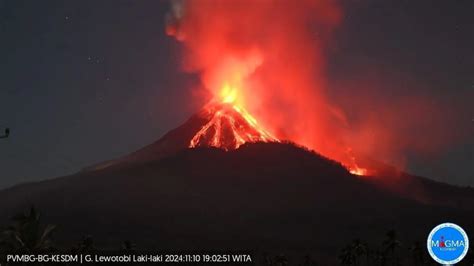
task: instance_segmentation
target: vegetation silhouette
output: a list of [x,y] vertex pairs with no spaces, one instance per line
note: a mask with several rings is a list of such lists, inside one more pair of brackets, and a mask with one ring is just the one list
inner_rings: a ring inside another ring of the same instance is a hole
[[397,252],[397,251],[402,245],[400,241],[398,240],[396,231],[395,230],[391,230],[387,232],[386,237],[386,238],[383,243],[384,251],[385,254],[389,256],[386,257],[393,263],[390,265],[397,266],[399,265],[399,258]]
[[[358,238],[353,240],[353,242],[348,245],[341,250],[341,254],[339,256],[342,265],[369,265],[370,258],[369,257],[370,253],[369,248],[367,243],[363,242]],[[362,263],[365,261],[365,264]]]
[[379,248],[375,249],[371,249],[367,243],[359,239],[355,239],[349,244],[342,248],[339,257],[340,265],[347,265],[355,266],[368,265],[385,266],[394,265],[426,265],[423,257],[423,253],[425,251],[419,241],[414,243],[412,247],[408,251],[412,253],[413,264],[408,262],[410,260],[404,260],[402,264],[398,254],[402,247],[402,243],[398,238],[398,233],[394,230],[389,230],[386,234],[384,239]]
[[91,235],[85,235],[81,240],[77,245],[77,246],[72,249],[73,253],[78,254],[92,254],[97,252],[97,248],[95,247],[93,239]]
[[[101,252],[116,252],[112,254],[136,254],[138,253],[135,243],[129,240],[123,241],[118,249],[96,248],[92,235],[86,235],[71,249],[58,248],[54,243],[53,238],[53,234],[57,227],[50,224],[43,225],[41,219],[41,213],[33,206],[25,213],[21,213],[12,217],[12,224],[4,228],[1,233],[0,246],[0,254],[65,254],[97,254]],[[398,238],[398,232],[392,229],[387,232],[384,239],[378,248],[371,249],[367,242],[357,238],[341,249],[339,257],[340,265],[363,266],[417,265],[435,265],[434,261],[428,258],[423,242],[417,241],[407,249],[403,251],[403,244]],[[253,254],[261,258],[256,260],[256,265],[275,266],[287,266],[291,265],[308,266],[325,265],[316,263],[309,254],[301,258],[292,260],[284,254],[272,256],[265,252],[262,254]],[[471,265],[474,260],[474,253],[471,248],[462,265]],[[398,256],[401,251],[411,254],[411,257],[407,256],[402,257]],[[10,265],[4,262],[5,258],[1,258],[2,265]]]
[[0,241],[0,246],[2,250],[9,252],[19,252],[36,254],[36,253],[48,252],[54,250],[51,238],[57,226],[49,224],[45,226],[41,226],[41,214],[32,206],[26,214],[22,213],[17,215],[12,218],[13,224],[7,227],[2,233],[2,237]]
[[[2,253],[8,252],[20,254],[45,254],[62,251],[54,247],[52,235],[57,226],[49,224],[42,226],[40,213],[33,205],[28,212],[19,214],[12,217],[13,224],[4,228],[0,244]],[[421,242],[417,241],[407,250],[411,252],[412,258],[411,263],[406,264],[407,260],[402,264],[398,256],[398,252],[403,246],[395,230],[389,230],[386,234],[386,238],[382,243],[380,248],[372,251],[367,243],[358,238],[354,239],[350,244],[342,248],[339,258],[341,265],[351,265],[355,266],[372,265],[382,266],[391,265],[433,265],[432,261],[425,259],[423,246]],[[294,264],[283,254],[271,256],[267,253],[263,253],[262,258],[256,265],[275,266],[287,266],[291,265],[308,266],[313,266],[320,265],[312,259],[310,255],[305,255],[300,262]],[[76,246],[69,250],[72,254],[96,254],[104,250],[99,250],[95,245],[92,235],[85,235]],[[117,251],[121,254],[133,254],[137,253],[136,245],[129,240],[124,240]],[[471,249],[465,261],[468,263],[473,261],[473,253]]]
[[305,255],[303,259],[302,263],[298,264],[301,266],[314,266],[318,265],[316,261],[309,255]]
[[8,128],[6,128],[4,132],[4,135],[0,135],[0,139],[7,138],[9,137],[10,133],[10,129]]
[[120,248],[120,252],[124,254],[135,254],[136,252],[136,244],[132,243],[130,240],[126,240],[122,242],[122,244]]
[[425,262],[423,254],[424,254],[424,246],[418,241],[416,241],[410,249],[410,250],[412,257],[413,262],[415,266],[421,265],[425,265]]

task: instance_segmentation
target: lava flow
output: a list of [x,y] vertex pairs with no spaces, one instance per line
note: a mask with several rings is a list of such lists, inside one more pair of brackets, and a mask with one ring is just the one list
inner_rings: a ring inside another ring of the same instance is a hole
[[205,115],[208,121],[194,136],[189,143],[190,148],[201,146],[210,146],[229,150],[236,149],[243,144],[247,142],[279,142],[279,140],[273,136],[259,125],[256,119],[251,115],[242,107],[235,102],[237,94],[237,90],[230,89],[225,85],[221,93],[221,99],[211,103],[205,109]]

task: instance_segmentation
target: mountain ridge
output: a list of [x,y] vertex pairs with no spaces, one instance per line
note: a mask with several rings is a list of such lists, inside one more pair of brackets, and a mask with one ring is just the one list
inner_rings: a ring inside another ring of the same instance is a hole
[[[253,249],[273,251],[294,251],[303,252],[308,249],[328,265],[336,264],[338,250],[356,236],[374,244],[388,229],[395,228],[406,242],[424,240],[429,230],[447,219],[461,225],[469,232],[474,231],[474,189],[461,188],[402,173],[387,171],[385,176],[355,176],[339,163],[292,143],[260,142],[243,144],[238,149],[226,151],[215,147],[177,148],[202,122],[193,117],[189,121],[197,121],[171,131],[158,141],[116,161],[112,166],[54,179],[20,185],[0,191],[0,224],[7,224],[9,217],[33,205],[43,211],[46,222],[60,225],[61,231],[57,235],[58,243],[65,246],[75,242],[85,235],[93,235],[100,247],[110,247],[126,239],[131,239],[145,249],[230,249]],[[323,246],[319,239],[332,239]]]

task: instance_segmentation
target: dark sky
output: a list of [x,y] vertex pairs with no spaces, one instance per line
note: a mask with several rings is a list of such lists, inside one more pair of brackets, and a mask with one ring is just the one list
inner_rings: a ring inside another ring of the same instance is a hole
[[[171,129],[180,124],[203,104],[202,100],[194,99],[191,89],[198,84],[198,77],[179,72],[180,48],[176,41],[164,35],[164,16],[168,9],[167,1],[149,0],[78,0],[72,1],[0,0],[0,128],[11,127],[12,138],[0,140],[0,188],[23,182],[44,179],[73,173],[88,165],[124,155],[152,142]],[[474,110],[473,106],[474,72],[474,0],[418,0],[414,1],[388,0],[345,1],[345,21],[336,31],[328,57],[328,78],[330,84],[365,76],[364,71],[374,71],[393,86],[384,86],[384,95],[398,94],[408,98],[411,94],[429,95],[435,101],[448,104],[439,108],[456,107],[456,129],[472,136],[435,156],[407,155],[407,168],[411,172],[449,183],[474,186]],[[424,86],[402,86],[413,81]]]

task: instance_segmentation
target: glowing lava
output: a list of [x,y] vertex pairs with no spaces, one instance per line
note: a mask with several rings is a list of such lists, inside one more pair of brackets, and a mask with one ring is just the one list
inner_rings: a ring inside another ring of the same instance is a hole
[[227,150],[236,149],[243,144],[249,142],[279,142],[279,140],[273,136],[259,125],[256,119],[243,108],[236,103],[237,97],[237,89],[233,88],[226,83],[222,89],[220,95],[220,99],[209,104],[205,109],[206,113],[205,115],[208,121],[194,136],[189,143],[190,148],[201,146],[210,146],[220,148]]
[[368,174],[368,170],[365,168],[360,167],[357,163],[356,159],[351,148],[347,148],[346,151],[347,155],[349,158],[349,162],[347,163],[342,163],[350,173],[355,175],[364,176]]
[[[217,99],[215,99],[205,107],[203,116],[209,121],[194,135],[189,144],[189,148],[201,147],[215,147],[230,150],[236,149],[244,143],[265,142],[280,142],[280,140],[271,134],[258,124],[257,120],[246,110],[238,100],[238,89],[226,83],[225,83],[219,93]],[[368,173],[367,169],[361,167],[356,163],[356,159],[351,148],[347,148],[346,153],[348,160],[342,163],[351,174],[362,176]]]

